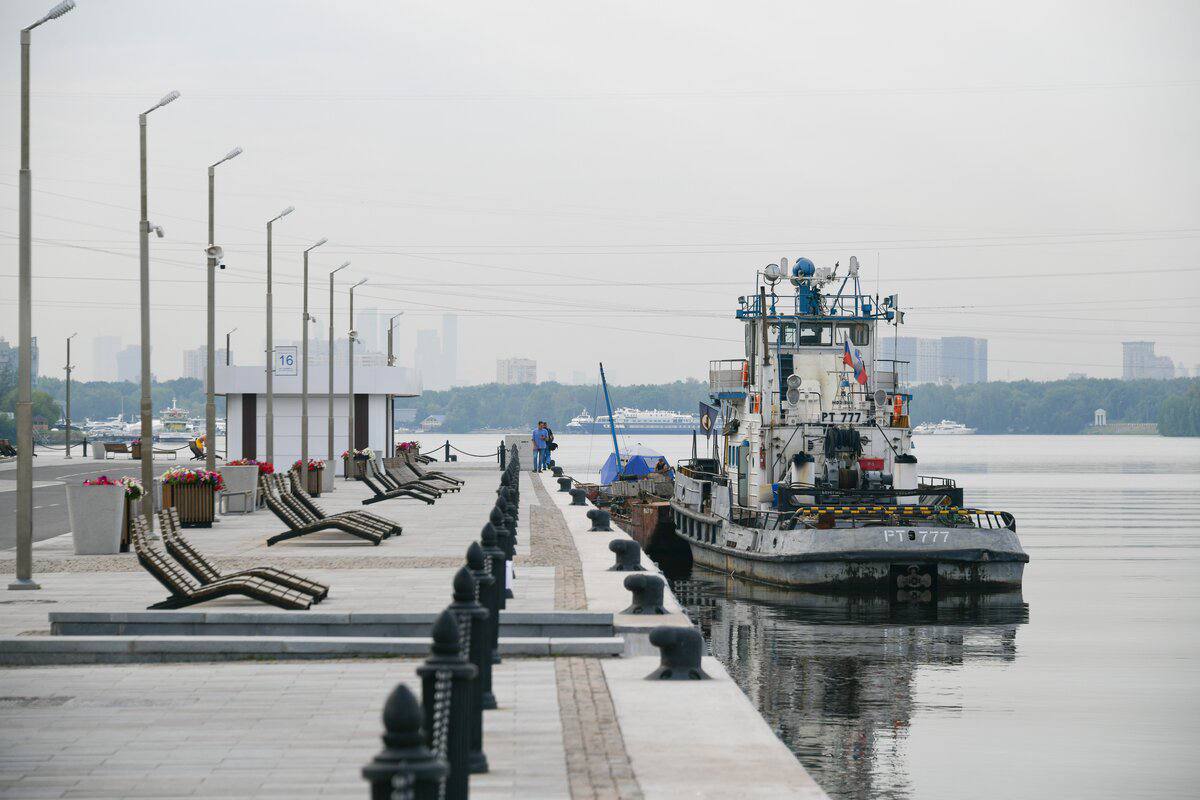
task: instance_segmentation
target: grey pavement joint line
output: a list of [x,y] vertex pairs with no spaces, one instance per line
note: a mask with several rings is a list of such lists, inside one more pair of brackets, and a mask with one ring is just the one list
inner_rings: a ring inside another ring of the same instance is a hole
[[619,725],[607,682],[599,661],[593,658],[572,657],[555,659],[555,674],[569,786],[573,800],[642,800],[643,794],[634,772]]

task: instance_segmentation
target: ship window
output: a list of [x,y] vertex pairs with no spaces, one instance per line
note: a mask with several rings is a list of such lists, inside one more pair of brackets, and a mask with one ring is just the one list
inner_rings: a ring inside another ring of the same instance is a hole
[[865,324],[841,325],[835,326],[835,333],[834,344],[838,345],[842,345],[849,336],[852,345],[863,346],[869,344],[869,329]]
[[801,345],[816,346],[827,346],[831,344],[831,333],[830,326],[822,324],[801,323],[799,327],[798,343]]
[[780,337],[779,342],[782,347],[795,346],[797,343],[797,328],[795,323],[780,323]]

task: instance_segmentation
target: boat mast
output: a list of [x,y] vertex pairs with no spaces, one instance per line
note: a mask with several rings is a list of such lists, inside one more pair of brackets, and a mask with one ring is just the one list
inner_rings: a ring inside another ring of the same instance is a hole
[[618,477],[623,471],[623,466],[620,455],[619,448],[615,431],[615,422],[602,362],[599,364],[606,407],[610,423],[610,431],[614,447],[614,453],[618,467]]

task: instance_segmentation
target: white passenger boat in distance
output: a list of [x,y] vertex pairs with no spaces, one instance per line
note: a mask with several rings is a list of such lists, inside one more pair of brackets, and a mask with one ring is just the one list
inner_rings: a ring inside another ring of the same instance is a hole
[[936,424],[932,423],[923,423],[913,428],[912,433],[915,435],[972,435],[976,433],[976,429],[968,427],[955,421],[943,419],[942,421]]
[[739,298],[736,317],[744,323],[744,358],[710,362],[710,393],[726,422],[711,456],[678,463],[671,507],[677,533],[689,544],[695,564],[755,581],[809,590],[881,590],[893,597],[922,600],[949,589],[1009,590],[1020,585],[1027,556],[1017,537],[1015,518],[1007,512],[969,507],[953,479],[919,475],[909,425],[910,394],[896,383],[896,362],[876,359],[874,347],[882,329],[904,322],[897,297],[874,298],[861,292],[857,259],[842,274],[801,257],[789,271],[786,260],[757,273],[753,291]]

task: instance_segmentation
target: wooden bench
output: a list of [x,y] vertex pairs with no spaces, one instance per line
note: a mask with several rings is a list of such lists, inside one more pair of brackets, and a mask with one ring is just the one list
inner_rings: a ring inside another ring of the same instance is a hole
[[123,454],[132,456],[132,452],[126,443],[106,443],[103,444],[106,459],[110,459],[117,454]]

